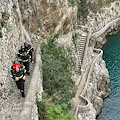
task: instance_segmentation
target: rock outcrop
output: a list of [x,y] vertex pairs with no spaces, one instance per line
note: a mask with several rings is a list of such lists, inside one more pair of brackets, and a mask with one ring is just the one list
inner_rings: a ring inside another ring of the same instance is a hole
[[[77,18],[77,8],[75,7],[73,8],[68,6],[68,2],[67,0],[63,1],[59,0],[46,0],[48,1],[42,0],[17,0],[19,1],[14,0],[10,1],[6,0],[2,0],[1,2],[0,0],[0,18],[1,22],[0,27],[0,100],[5,99],[7,99],[8,94],[10,89],[12,89],[13,80],[10,77],[10,70],[11,66],[13,63],[13,61],[17,59],[17,53],[21,46],[26,41],[30,43],[35,43],[35,42],[40,40],[41,36],[46,37],[50,35],[48,34],[56,33],[62,29],[62,26],[65,33],[72,30]],[[60,28],[58,27],[60,24]]]
[[107,97],[108,93],[109,95],[110,89],[108,88],[109,84],[109,77],[108,72],[106,68],[105,62],[102,60],[98,61],[100,62],[95,63],[95,65],[93,69],[93,72],[91,74],[88,86],[88,91],[89,101],[93,104],[93,108],[94,107],[96,111],[96,115],[98,115],[100,112],[101,107],[103,103],[103,98]]
[[29,33],[30,34],[32,33],[37,34],[41,34],[41,36],[46,37],[47,37],[51,34],[59,32],[60,34],[69,32],[75,28],[75,24],[77,19],[77,7],[69,7],[68,2],[68,0],[31,0],[25,1],[19,0],[19,3],[22,16],[22,22],[25,27],[25,28]]
[[[10,70],[14,60],[17,60],[17,55],[18,51],[25,41],[26,41],[32,45],[36,42],[40,41],[41,36],[42,37],[48,37],[50,33],[51,34],[59,32],[61,34],[63,33],[62,30],[67,33],[73,29],[77,19],[77,7],[70,7],[68,6],[68,2],[67,0],[63,1],[59,0],[46,0],[48,1],[42,0],[17,0],[19,1],[13,0],[1,0],[0,3],[0,104],[1,102],[0,109],[0,117],[3,109],[7,109],[8,108],[5,108],[4,104],[8,103],[8,101],[10,98],[11,91],[13,91],[15,84],[13,80],[11,79],[10,74]],[[5,117],[2,113],[1,119]],[[12,108],[12,106],[9,108],[8,109]]]
[[[89,62],[95,54],[95,53],[91,51],[94,51],[94,48],[98,48],[102,49],[102,48],[105,44],[107,42],[106,37],[108,35],[112,35],[119,31],[119,25],[120,27],[119,20],[120,15],[119,12],[120,8],[118,7],[120,4],[120,2],[118,1],[117,1],[113,3],[108,7],[105,7],[100,10],[102,11],[97,12],[96,16],[95,14],[96,19],[91,19],[86,25],[89,29],[89,27],[91,28],[92,26],[93,33],[92,31],[93,35],[91,37],[91,41],[90,39],[89,43],[87,58]],[[87,96],[86,96],[93,105],[96,111],[96,115],[98,115],[102,106],[103,102],[103,98],[107,97],[108,93],[109,95],[110,89],[108,88],[109,84],[109,75],[106,66],[104,59],[103,61],[101,56],[101,59],[94,64],[93,70],[90,75],[89,83],[87,87]],[[89,19],[90,19],[89,15],[88,18]],[[89,63],[90,62],[86,63],[89,64]]]
[[[0,97],[0,102],[3,99],[7,99],[8,94],[10,89],[12,89],[13,80],[10,77],[10,73],[11,65],[14,63],[12,62],[18,58],[16,58],[17,54],[19,48],[20,50],[20,46],[26,41],[29,42],[31,41],[29,37],[29,36],[26,31],[22,25],[21,20],[21,15],[19,9],[19,4],[18,6],[17,2],[7,1],[9,0],[2,0],[4,1],[0,1],[0,19],[1,21],[0,30],[1,28],[0,33],[1,34],[0,41],[0,92],[2,93]],[[16,7],[15,8],[12,6],[16,5]]]

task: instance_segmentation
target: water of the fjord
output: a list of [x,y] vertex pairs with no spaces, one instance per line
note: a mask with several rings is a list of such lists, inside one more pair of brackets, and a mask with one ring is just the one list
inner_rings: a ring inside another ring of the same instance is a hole
[[107,70],[108,68],[110,81],[109,87],[111,90],[111,91],[107,98],[104,99],[103,106],[101,110],[101,112],[97,119],[98,120],[120,120],[120,30],[116,35],[108,36],[107,38],[107,42],[105,46],[103,48],[104,53],[103,56],[104,61],[105,59]]

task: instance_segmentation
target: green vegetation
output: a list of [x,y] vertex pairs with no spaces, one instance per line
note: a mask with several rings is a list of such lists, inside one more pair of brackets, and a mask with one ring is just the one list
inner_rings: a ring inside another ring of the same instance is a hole
[[[96,2],[91,3],[91,1],[88,2],[87,0],[80,0],[78,1],[76,0],[77,2],[75,5],[77,5],[78,9],[78,18],[79,18],[78,22],[81,21],[83,22],[83,25],[87,19],[86,20],[88,13],[89,15],[89,11],[92,11],[93,13],[97,13],[97,11],[98,11],[103,7],[109,5],[111,5],[109,4],[113,2],[116,0],[102,0],[104,1],[100,0],[99,0]],[[68,0],[70,1],[72,0],[70,0]],[[73,0],[74,2],[75,0]]]
[[91,11],[95,13],[101,9],[103,7],[109,5],[116,0],[106,0],[104,1],[98,0],[97,4],[96,2],[92,3],[90,2],[88,3],[88,7]]
[[67,104],[64,103],[60,105],[54,105],[56,104],[51,105],[47,110],[49,118],[49,120],[77,120],[68,112],[67,111]]
[[49,96],[47,93],[43,92],[42,93],[42,99],[46,99],[50,97]]
[[40,118],[40,120],[78,120],[74,118],[68,111],[68,105],[64,103],[60,104],[62,105],[54,104],[48,104],[45,100],[43,101],[36,101],[36,102],[38,109],[39,114],[38,115]]
[[2,16],[2,17],[6,16],[7,13],[5,12],[1,12]]
[[13,31],[13,25],[8,25],[7,30],[9,31],[7,32]]
[[80,15],[78,16],[83,16],[81,17],[86,18],[88,14],[88,6],[87,1],[81,0],[81,1],[78,5],[77,3],[78,8],[78,12]]
[[47,114],[47,107],[45,102],[43,101],[38,101],[37,99],[36,103],[38,108],[38,115],[40,118],[40,120],[48,120],[47,117],[48,119]]
[[20,41],[22,35],[23,34],[19,33],[19,37],[18,40]]
[[91,36],[91,40],[93,40],[97,37],[94,35],[93,35]]
[[4,24],[4,21],[2,19],[1,21],[1,25],[3,28]]
[[77,1],[75,0],[69,0],[69,6],[73,6],[77,5]]
[[111,10],[113,11],[114,9],[112,6]]
[[0,38],[4,37],[3,36],[1,30],[0,33]]
[[75,64],[72,57],[71,56],[72,52],[70,48],[69,47],[65,50],[63,46],[58,46],[58,44],[56,40],[58,37],[58,33],[57,35],[51,36],[47,39],[47,42],[42,42],[41,45],[41,56],[42,60],[43,76],[43,84],[44,92],[42,95],[43,101],[36,101],[38,108],[39,115],[41,120],[61,120],[59,119],[66,120],[76,120],[70,114],[68,111],[71,107],[70,100],[75,96],[76,90],[74,83],[71,78],[71,71],[75,68]]
[[17,5],[15,4],[12,6],[15,10],[17,7]]
[[58,36],[54,35],[56,36],[51,36],[47,39],[47,43],[43,42],[41,45],[41,55],[43,63],[42,67],[43,69],[43,85],[45,92],[46,92],[50,95],[56,94],[53,98],[53,100],[58,102],[59,103],[65,102],[65,103],[69,101],[75,94],[75,90],[74,83],[71,78],[71,73],[72,69],[74,69],[75,64],[71,56],[72,53],[70,48],[67,48],[67,52],[62,45],[58,47],[57,44],[56,39]]
[[89,42],[88,46],[91,46],[95,40],[96,38],[96,36],[94,35],[92,35]]
[[117,0],[106,0],[102,3],[104,3],[104,5],[111,5],[109,4],[113,2]]
[[79,35],[77,34],[79,33],[75,33],[73,34],[72,35],[72,41],[75,47],[75,52],[77,52],[78,45],[77,40]]
[[8,94],[10,95],[15,92],[14,91],[13,89],[12,89],[10,89]]
[[4,22],[5,24],[4,19],[5,18],[7,13],[6,12],[2,12],[1,11],[2,19],[0,22],[1,25],[0,30],[0,38],[2,38],[3,37],[2,32],[2,27],[4,27]]
[[42,28],[42,24],[40,22],[38,25],[39,28]]
[[46,106],[46,103],[44,101],[40,101],[38,102],[37,100],[36,104],[37,102],[38,109],[40,120],[78,120],[74,118],[67,110],[67,104],[64,103],[60,105],[51,104],[53,105]]

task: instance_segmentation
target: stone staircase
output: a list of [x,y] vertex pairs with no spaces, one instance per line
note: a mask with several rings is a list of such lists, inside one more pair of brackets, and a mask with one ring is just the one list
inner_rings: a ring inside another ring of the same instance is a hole
[[79,70],[81,71],[81,67],[84,59],[85,52],[87,40],[87,36],[88,36],[87,32],[83,32],[81,38],[80,37],[79,47],[79,51],[78,56],[79,60],[78,69]]

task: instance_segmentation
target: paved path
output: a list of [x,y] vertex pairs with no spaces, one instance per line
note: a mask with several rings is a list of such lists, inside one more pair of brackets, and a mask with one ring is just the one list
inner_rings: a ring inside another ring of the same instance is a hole
[[[25,98],[22,98],[21,95],[20,91],[18,90],[16,85],[17,84],[13,83],[13,88],[14,92],[10,95],[8,99],[4,100],[1,104],[0,102],[0,120],[19,120],[19,116],[22,109],[22,108]],[[31,78],[33,70],[34,70],[34,63],[31,63],[30,66],[30,71],[31,69],[30,76],[26,76],[25,85],[25,94],[27,94],[27,92]],[[38,43],[32,45],[34,49],[35,50],[36,50],[37,44]],[[34,55],[35,57],[35,53],[33,56],[33,60],[35,58]]]
[[85,72],[83,76],[82,77],[81,79],[79,75],[78,78],[79,80],[80,78],[80,83],[78,84],[78,88],[76,94],[74,99],[73,97],[73,103],[74,101],[73,105],[74,103],[74,107],[72,113],[73,114],[74,114],[77,107],[79,105],[83,106],[87,104],[83,101],[79,99],[79,97],[83,90],[85,86],[85,83],[88,81],[86,81],[88,76],[91,65],[94,60],[98,54],[96,53],[94,53],[94,57],[92,58],[91,62],[88,63],[90,64],[88,64]]

